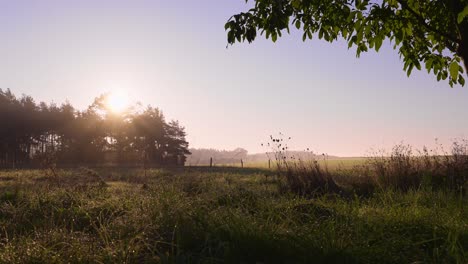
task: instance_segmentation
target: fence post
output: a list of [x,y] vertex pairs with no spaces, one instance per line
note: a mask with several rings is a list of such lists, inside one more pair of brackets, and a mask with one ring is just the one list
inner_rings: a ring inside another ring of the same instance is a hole
[[214,158],[210,157],[210,167],[214,166],[213,165],[213,159]]
[[241,168],[245,167],[244,166],[242,158],[241,161]]
[[268,168],[271,169],[271,160],[269,158],[268,163]]

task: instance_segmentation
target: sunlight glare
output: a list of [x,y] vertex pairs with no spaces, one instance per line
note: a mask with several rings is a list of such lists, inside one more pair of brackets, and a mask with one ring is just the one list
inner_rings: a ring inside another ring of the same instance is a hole
[[120,113],[127,109],[129,106],[128,96],[123,92],[121,91],[112,91],[107,97],[106,104],[109,109],[113,112],[116,113]]

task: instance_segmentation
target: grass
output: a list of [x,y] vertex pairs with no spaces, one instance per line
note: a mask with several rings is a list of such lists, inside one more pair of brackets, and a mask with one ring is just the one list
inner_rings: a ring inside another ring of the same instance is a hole
[[466,263],[468,256],[468,213],[466,209],[466,196],[443,189],[424,188],[405,190],[390,188],[378,188],[367,195],[323,193],[309,197],[282,190],[275,172],[252,168],[206,168],[188,168],[176,171],[151,170],[146,173],[135,169],[91,169],[58,170],[56,175],[39,170],[0,172],[0,263],[9,263],[193,263],[429,263]]
[[[327,166],[331,170],[347,169],[351,169],[357,166],[366,164],[367,159],[362,157],[349,157],[347,158],[322,159],[318,159],[318,162],[323,166]],[[269,165],[267,161],[265,162],[244,162],[244,168],[260,168],[267,169]],[[215,167],[236,167],[240,168],[242,163],[238,162],[239,163],[221,164],[215,164]],[[271,161],[270,166],[272,169],[276,168],[276,161]],[[204,165],[207,166],[209,165]]]

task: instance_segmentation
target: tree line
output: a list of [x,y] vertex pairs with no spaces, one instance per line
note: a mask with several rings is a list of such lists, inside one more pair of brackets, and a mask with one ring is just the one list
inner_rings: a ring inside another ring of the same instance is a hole
[[184,128],[176,121],[167,122],[161,110],[151,106],[139,110],[133,107],[119,113],[112,112],[106,105],[107,95],[100,95],[85,111],[79,111],[68,102],[60,105],[42,102],[38,103],[30,96],[24,95],[17,97],[9,89],[5,90],[0,89],[0,167],[7,168],[34,167],[40,166],[45,162],[52,162],[58,166],[103,165],[130,165],[163,166],[185,165],[186,155],[190,154]]
[[202,148],[198,149],[192,148],[190,150],[191,154],[187,158],[187,164],[195,166],[200,165],[206,165],[210,164],[211,160],[216,164],[221,164],[225,165],[228,164],[239,163],[241,159],[245,160],[248,155],[248,151],[242,148],[237,148],[233,150],[228,150],[206,149]]
[[[245,149],[239,147],[233,150],[224,150],[200,148],[193,148],[189,149],[190,153],[187,157],[186,164],[191,166],[204,165],[209,165],[211,162],[216,165],[227,165],[238,164],[242,161],[246,163],[267,163],[270,161],[275,161],[275,154],[279,149],[272,147],[265,149],[268,151],[261,153],[250,153]],[[283,152],[289,158],[297,160],[319,160],[324,158],[329,159],[339,159],[339,157],[326,154],[316,154],[309,150],[298,151],[292,150],[288,150]]]

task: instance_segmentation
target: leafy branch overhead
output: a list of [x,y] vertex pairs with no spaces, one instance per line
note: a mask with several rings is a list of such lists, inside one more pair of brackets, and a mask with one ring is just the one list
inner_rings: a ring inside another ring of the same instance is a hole
[[232,16],[225,25],[229,44],[246,41],[253,42],[259,33],[274,42],[285,32],[289,33],[291,25],[301,31],[303,41],[317,37],[326,41],[332,42],[341,38],[346,40],[349,48],[356,47],[357,57],[371,49],[378,51],[387,38],[398,51],[404,63],[403,69],[410,75],[414,68],[420,70],[424,68],[436,76],[438,81],[447,79],[450,85],[458,84],[465,85],[464,72],[468,67],[468,0],[386,0],[380,1],[358,0],[251,0],[256,3],[250,10]]

